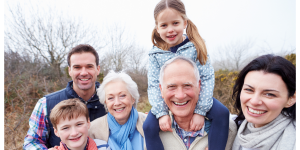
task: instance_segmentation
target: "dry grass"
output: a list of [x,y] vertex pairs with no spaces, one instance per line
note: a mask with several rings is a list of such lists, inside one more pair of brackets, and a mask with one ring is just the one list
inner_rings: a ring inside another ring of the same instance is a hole
[[141,97],[138,104],[137,109],[137,111],[141,112],[145,112],[143,113],[148,112],[149,112],[151,108],[151,106],[149,102],[147,97],[145,96],[143,97]]
[[24,114],[24,110],[22,107],[23,103],[15,103],[14,107],[6,105],[5,108],[4,131],[5,131],[5,142],[4,149],[7,150],[18,149],[22,149],[23,141],[25,136],[26,136],[29,126],[28,121],[32,110],[35,105],[36,101],[32,100],[32,101],[28,103],[28,108],[27,106],[26,110]]
[[232,97],[233,87],[234,85],[238,75],[238,72],[232,72],[225,70],[220,70],[215,72],[215,85],[214,89],[213,96],[214,97],[217,99],[229,109],[230,113],[235,114],[237,113],[235,109],[234,108],[234,100],[232,100],[231,95]]
[[45,78],[38,78],[38,77],[26,74],[21,75],[9,74],[12,76],[6,76],[5,81],[5,92],[4,90],[5,100],[4,129],[5,143],[4,148],[5,150],[18,149],[22,149],[23,142],[29,128],[29,118],[36,104],[38,99],[47,94],[61,89],[66,85],[65,81],[59,80],[60,81],[50,82],[43,79]]

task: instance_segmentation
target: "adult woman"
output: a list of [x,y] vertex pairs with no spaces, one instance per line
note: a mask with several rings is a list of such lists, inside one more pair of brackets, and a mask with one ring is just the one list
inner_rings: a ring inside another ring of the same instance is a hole
[[107,141],[112,150],[127,150],[125,149],[140,150],[145,149],[144,134],[142,127],[143,123],[146,118],[146,115],[142,113],[138,113],[136,109],[132,106],[135,106],[139,98],[138,88],[136,83],[132,80],[130,76],[122,72],[120,73],[115,73],[114,71],[110,71],[104,79],[103,82],[97,91],[100,101],[105,107],[108,112],[108,114],[91,122],[91,126],[89,132],[89,136],[94,139],[99,139]]
[[279,56],[269,55],[265,55],[257,58],[250,62],[240,73],[234,87],[233,96],[232,96],[235,100],[235,107],[239,113],[235,121],[238,127],[238,132],[233,145],[233,150],[242,150],[246,149],[248,150],[265,149],[288,150],[295,149],[296,129],[296,116],[295,112],[296,106],[296,77],[295,66],[290,62]]

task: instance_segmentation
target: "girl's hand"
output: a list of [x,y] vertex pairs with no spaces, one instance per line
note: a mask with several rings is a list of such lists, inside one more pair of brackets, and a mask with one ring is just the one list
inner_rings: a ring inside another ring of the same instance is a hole
[[200,115],[195,113],[192,118],[190,124],[190,130],[193,131],[197,131],[199,130],[203,127],[204,123],[204,116]]
[[168,131],[172,132],[171,125],[171,119],[169,115],[165,115],[159,118],[159,125],[161,130],[164,131]]

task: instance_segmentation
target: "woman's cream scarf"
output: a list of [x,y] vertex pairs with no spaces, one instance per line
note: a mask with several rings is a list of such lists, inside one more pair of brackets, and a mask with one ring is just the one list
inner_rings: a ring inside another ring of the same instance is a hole
[[233,144],[233,150],[241,150],[242,147],[247,148],[259,149],[264,150],[293,150],[295,149],[296,141],[296,122],[289,118],[281,114],[271,122],[264,126],[259,128],[254,128],[254,125],[246,120],[243,121],[238,131],[237,135]]

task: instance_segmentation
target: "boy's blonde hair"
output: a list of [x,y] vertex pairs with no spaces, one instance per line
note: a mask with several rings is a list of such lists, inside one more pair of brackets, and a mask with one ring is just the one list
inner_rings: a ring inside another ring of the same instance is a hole
[[57,125],[59,122],[59,121],[61,118],[70,120],[74,118],[78,118],[79,116],[84,115],[86,118],[88,122],[89,118],[89,115],[87,106],[77,98],[73,98],[75,99],[70,99],[59,102],[51,111],[50,116],[50,120],[53,125],[54,128],[57,129]]
[[[197,28],[192,22],[186,15],[186,12],[184,4],[179,0],[161,0],[156,6],[154,10],[154,13],[155,23],[157,27],[157,17],[159,13],[168,8],[173,9],[180,13],[183,19],[188,21],[187,22],[187,26],[186,31],[188,37],[190,41],[194,44],[197,51],[197,57],[199,61],[202,65],[206,64],[207,58],[207,51],[206,46],[204,41],[200,35]],[[166,42],[161,38],[155,27],[152,33],[152,43],[159,48],[163,50],[167,50],[170,48]]]

